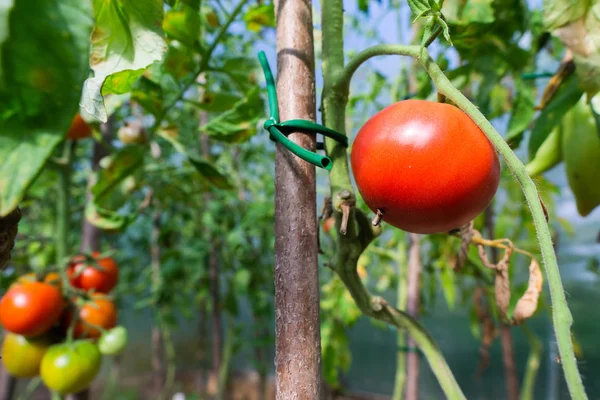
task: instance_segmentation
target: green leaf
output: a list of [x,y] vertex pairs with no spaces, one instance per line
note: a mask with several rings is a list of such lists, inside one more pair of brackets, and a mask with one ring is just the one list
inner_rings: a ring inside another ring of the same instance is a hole
[[186,153],[188,159],[200,174],[212,185],[218,188],[223,189],[229,189],[233,187],[233,186],[227,177],[220,172],[212,163],[210,163],[201,157],[194,154]]
[[135,0],[94,0],[96,23],[92,37],[92,46],[90,64],[94,72],[94,76],[85,81],[82,105],[87,112],[103,122],[107,121],[107,114],[104,105],[102,96],[111,93],[121,94],[130,90],[132,84],[143,72],[145,68],[155,61],[162,59],[167,47],[162,35],[163,1],[159,0],[148,0],[141,3]]
[[160,129],[157,133],[162,137],[171,143],[176,150],[184,155],[188,161],[192,164],[200,175],[204,178],[207,183],[220,189],[231,189],[233,186],[227,177],[218,170],[214,165],[185,147],[185,146],[176,139],[175,135],[171,135],[167,129]]
[[544,25],[547,30],[552,30],[560,27],[578,19],[582,18],[585,14],[590,4],[590,0],[544,0],[543,9],[543,15]]
[[427,0],[407,0],[407,2],[410,8],[415,20],[417,19],[424,14],[429,11],[431,11],[431,8]]
[[448,265],[443,265],[440,271],[440,280],[442,287],[445,299],[449,309],[453,310],[455,306],[456,297],[455,278],[455,274],[453,269]]
[[[16,207],[57,146],[62,141],[76,111],[83,82],[88,73],[89,36],[92,26],[92,11],[89,3],[76,0],[32,0],[16,3],[9,16],[8,24],[0,24],[5,30],[2,51],[2,71],[0,78],[0,216],[6,215]],[[7,11],[7,3],[3,3],[3,13]],[[7,14],[0,15],[4,20]]]
[[515,79],[516,98],[515,99],[512,107],[513,111],[509,120],[506,136],[506,142],[513,148],[517,148],[522,139],[524,131],[528,128],[535,114],[535,90],[534,85],[529,84],[521,79]]
[[182,3],[179,10],[171,10],[166,13],[163,23],[163,30],[170,38],[175,39],[193,48],[197,46],[200,34],[200,14],[196,8],[196,10]]
[[544,109],[537,118],[534,126],[532,130],[528,146],[529,158],[533,158],[538,149],[555,127],[559,125],[566,112],[576,104],[583,94],[576,76],[572,74],[564,80],[553,97],[548,103]]
[[248,10],[244,16],[244,20],[248,29],[254,32],[258,32],[264,27],[275,27],[274,2],[269,4],[260,4],[253,7]]
[[495,0],[469,0],[464,2],[448,2],[446,7],[444,7],[444,14],[448,21],[454,24],[463,25],[467,25],[475,23],[482,24],[489,24],[495,21],[493,4]]
[[233,93],[217,92],[208,92],[204,93],[200,102],[195,102],[189,101],[201,109],[210,112],[221,113],[230,110],[232,106],[240,101],[240,96]]
[[103,230],[110,231],[121,231],[124,229],[136,219],[138,213],[127,214],[123,215],[111,210],[105,209],[99,206],[92,201],[86,203],[85,214],[86,219],[93,225]]
[[256,126],[259,120],[263,119],[264,108],[264,104],[258,93],[258,88],[255,88],[248,93],[246,97],[240,100],[226,111],[208,121],[208,123],[200,128],[200,131],[208,134],[214,139],[225,142],[234,143],[238,143],[248,140],[256,131]]
[[126,146],[101,161],[102,169],[99,170],[96,183],[92,186],[91,191],[97,201],[99,200],[118,184],[131,175],[143,165],[144,159],[144,149],[139,146]]
[[[9,36],[9,18],[10,12],[14,4],[14,0],[2,0],[0,3],[0,50],[4,42]],[[0,81],[1,81],[3,73],[2,51],[0,51]]]

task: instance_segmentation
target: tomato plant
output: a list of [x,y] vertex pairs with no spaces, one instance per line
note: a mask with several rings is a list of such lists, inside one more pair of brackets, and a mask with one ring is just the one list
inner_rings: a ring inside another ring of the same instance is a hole
[[[81,338],[85,337],[94,338],[99,338],[102,334],[101,329],[107,330],[115,327],[117,320],[117,309],[113,301],[100,294],[94,294],[89,302],[88,301],[79,309],[78,318],[75,324],[73,333],[75,337]],[[72,320],[72,315],[66,317],[69,324]]]
[[84,120],[78,112],[75,116],[67,133],[67,138],[74,140],[78,140],[86,138],[91,136],[92,130],[85,120]]
[[2,362],[7,371],[13,376],[25,378],[37,376],[39,373],[41,361],[51,343],[48,338],[43,338],[29,339],[17,334],[9,333],[5,336],[2,348]]
[[29,337],[39,335],[45,332],[53,326],[58,320],[64,308],[64,302],[60,290],[55,286],[51,284],[40,282],[29,282],[25,283],[13,285],[2,298],[0,301],[0,322],[5,329],[14,333]]
[[95,290],[96,292],[107,293],[111,291],[117,284],[119,275],[119,268],[113,258],[109,257],[100,257],[100,253],[93,251],[92,256],[97,265],[90,265],[84,261],[83,256],[75,257],[73,261],[67,270],[72,286],[86,290]]
[[72,343],[57,344],[48,348],[41,362],[40,374],[43,382],[50,389],[60,394],[77,393],[88,387],[99,371],[102,361],[102,357],[96,344],[88,340],[79,340]]
[[126,328],[122,326],[118,326],[103,333],[98,342],[98,346],[101,354],[108,355],[117,355],[123,352],[127,343],[128,337],[128,333]]
[[405,100],[387,107],[367,121],[357,135],[352,148],[351,158],[352,168],[360,193],[371,210],[381,212],[383,220],[396,227],[415,233],[434,233],[448,231],[460,227],[476,217],[490,203],[499,185],[500,166],[497,154],[490,142],[470,118],[455,106],[420,100]]

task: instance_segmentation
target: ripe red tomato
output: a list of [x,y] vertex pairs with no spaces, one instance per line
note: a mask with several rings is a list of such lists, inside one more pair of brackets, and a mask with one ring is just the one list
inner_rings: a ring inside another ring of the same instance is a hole
[[92,131],[90,126],[86,122],[80,115],[81,114],[77,113],[74,118],[67,134],[67,138],[73,140],[77,140],[85,138],[91,136]]
[[100,254],[97,252],[92,252],[92,255],[99,266],[103,269],[102,271],[90,265],[85,264],[81,256],[76,257],[68,268],[67,273],[73,286],[86,290],[94,290],[101,293],[108,293],[115,287],[118,281],[119,269],[114,259],[109,257],[99,258]]
[[366,203],[373,212],[380,210],[384,221],[406,231],[425,234],[449,231],[465,224],[474,218],[487,207],[495,194],[499,184],[500,168],[498,157],[492,145],[483,133],[469,117],[455,106],[422,100],[406,100],[393,104],[372,117],[359,131],[352,147],[351,158],[352,169],[359,190]]
[[39,282],[14,283],[0,301],[0,322],[5,329],[11,332],[28,337],[40,335],[50,329],[59,318],[64,307],[64,302],[60,290],[55,286],[51,284]]
[[[97,338],[103,335],[101,331],[88,325],[94,325],[106,330],[110,329],[115,327],[117,322],[117,309],[114,303],[108,298],[100,294],[96,294],[92,296],[92,300],[81,307],[79,311],[79,318],[75,325],[73,333],[75,337],[80,338],[86,337],[91,338]],[[71,315],[68,318],[70,324]]]

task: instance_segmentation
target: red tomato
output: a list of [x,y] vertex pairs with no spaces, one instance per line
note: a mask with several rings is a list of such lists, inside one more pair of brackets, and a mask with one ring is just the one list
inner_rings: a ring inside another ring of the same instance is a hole
[[335,224],[335,219],[334,217],[330,217],[326,219],[325,220],[323,223],[323,229],[325,233],[329,233],[334,226]]
[[118,281],[119,269],[114,259],[109,257],[99,258],[99,252],[92,252],[92,255],[99,266],[103,269],[102,271],[90,265],[84,263],[81,256],[75,257],[73,261],[67,270],[68,275],[73,286],[86,290],[94,290],[101,293],[108,293],[115,287]]
[[359,190],[366,203],[373,212],[380,210],[384,221],[403,230],[416,233],[434,233],[448,231],[466,224],[484,210],[491,201],[498,187],[500,175],[500,165],[495,149],[483,133],[469,117],[459,109],[452,105],[421,100],[406,100],[393,104],[372,117],[359,131],[352,147],[351,158],[352,169]]
[[[89,325],[94,325],[106,330],[110,329],[116,326],[117,320],[117,309],[114,303],[108,298],[100,294],[92,295],[92,300],[83,305],[79,311],[79,318],[75,325],[73,333],[75,337],[80,338],[86,337],[93,338],[97,338],[102,335],[102,331]],[[71,316],[68,317],[70,323]]]
[[85,138],[91,136],[92,131],[91,128],[80,115],[78,112],[73,119],[72,124],[67,133],[67,138],[73,140],[77,140]]
[[55,286],[51,284],[40,282],[28,282],[12,285],[0,301],[0,322],[5,329],[11,332],[28,337],[38,336],[51,328],[58,320],[64,307],[64,303],[60,290]]

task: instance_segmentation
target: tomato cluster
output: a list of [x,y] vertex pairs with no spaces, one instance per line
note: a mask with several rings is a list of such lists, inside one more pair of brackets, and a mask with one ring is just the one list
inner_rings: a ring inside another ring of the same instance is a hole
[[2,361],[7,371],[15,377],[29,378],[39,375],[48,388],[60,394],[75,393],[87,388],[99,371],[103,355],[115,355],[123,351],[127,340],[127,333],[124,327],[117,327],[117,308],[108,293],[117,285],[119,274],[119,268],[113,259],[94,252],[88,256],[79,255],[73,258],[67,268],[64,282],[57,272],[49,272],[42,276],[31,273],[20,276],[0,300],[0,323],[7,332],[2,347]]

